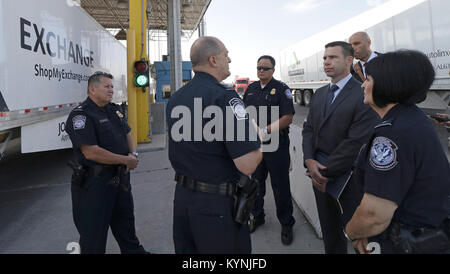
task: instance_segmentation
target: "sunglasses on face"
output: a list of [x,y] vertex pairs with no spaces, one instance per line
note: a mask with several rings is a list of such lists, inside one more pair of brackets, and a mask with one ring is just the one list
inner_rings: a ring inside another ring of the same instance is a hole
[[266,67],[258,66],[257,69],[258,71],[263,70],[264,71],[268,71],[274,68],[270,67]]

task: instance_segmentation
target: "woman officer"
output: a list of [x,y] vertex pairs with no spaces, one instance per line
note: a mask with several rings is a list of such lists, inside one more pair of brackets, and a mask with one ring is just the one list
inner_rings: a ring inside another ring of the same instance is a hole
[[450,166],[431,121],[416,105],[426,99],[426,94],[434,80],[435,73],[432,65],[425,55],[416,51],[402,50],[385,54],[374,59],[366,65],[367,78],[362,86],[364,90],[364,103],[370,105],[381,118],[383,122],[375,128],[375,132],[368,144],[360,153],[355,174],[363,186],[364,196],[359,206],[344,230],[344,234],[352,241],[352,245],[361,253],[369,253],[367,246],[368,242],[376,242],[381,246],[381,253],[444,253],[449,251],[448,220],[449,213],[448,202],[450,195]]

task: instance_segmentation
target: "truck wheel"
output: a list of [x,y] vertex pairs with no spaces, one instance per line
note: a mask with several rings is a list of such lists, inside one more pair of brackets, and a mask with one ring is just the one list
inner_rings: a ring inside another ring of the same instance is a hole
[[295,98],[295,102],[300,105],[304,104],[303,103],[302,93],[301,90],[295,90],[294,93]]
[[308,106],[307,107],[310,105],[312,96],[313,96],[313,94],[312,90],[305,90],[303,93],[303,100],[304,106]]

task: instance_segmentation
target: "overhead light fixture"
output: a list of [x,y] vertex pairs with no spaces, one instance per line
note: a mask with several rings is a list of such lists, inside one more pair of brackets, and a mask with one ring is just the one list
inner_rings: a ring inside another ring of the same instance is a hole
[[117,7],[122,8],[128,8],[129,5],[128,0],[117,0]]

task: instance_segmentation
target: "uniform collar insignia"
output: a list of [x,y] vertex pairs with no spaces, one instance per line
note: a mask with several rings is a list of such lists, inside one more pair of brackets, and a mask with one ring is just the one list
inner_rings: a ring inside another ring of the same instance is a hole
[[391,126],[392,126],[392,122],[391,120],[387,120],[385,121],[384,121],[375,127],[375,129],[382,127]]

